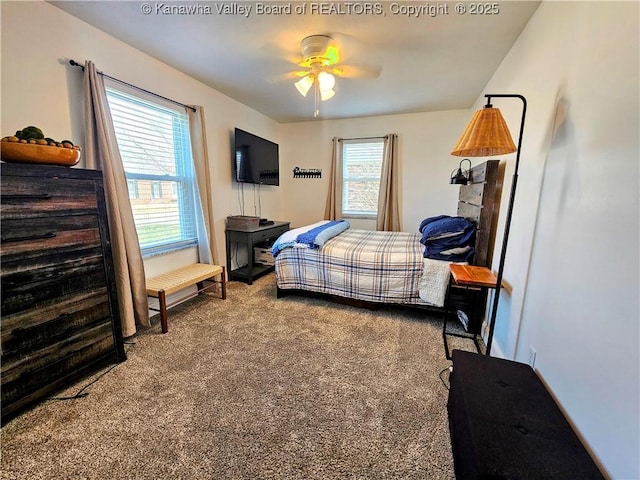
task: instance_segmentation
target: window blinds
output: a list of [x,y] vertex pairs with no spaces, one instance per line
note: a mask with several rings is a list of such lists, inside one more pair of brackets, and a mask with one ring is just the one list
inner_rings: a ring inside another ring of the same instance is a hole
[[357,141],[344,140],[342,155],[342,213],[346,216],[375,216],[377,212],[378,197],[384,145],[384,140]]
[[188,119],[186,113],[107,87],[107,96],[111,112],[117,140],[127,179],[130,199],[141,248],[144,255],[159,253],[197,243],[195,222],[194,177],[189,136]]

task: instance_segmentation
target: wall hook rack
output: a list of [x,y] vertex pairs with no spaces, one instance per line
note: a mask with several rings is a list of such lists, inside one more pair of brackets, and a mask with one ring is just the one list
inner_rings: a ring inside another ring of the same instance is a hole
[[322,169],[302,169],[296,166],[293,170],[293,178],[322,178]]

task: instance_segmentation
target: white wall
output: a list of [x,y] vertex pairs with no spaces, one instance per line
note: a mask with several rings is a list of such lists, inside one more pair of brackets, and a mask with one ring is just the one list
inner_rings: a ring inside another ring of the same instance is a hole
[[[216,253],[219,262],[224,262],[224,218],[229,214],[239,214],[238,187],[231,179],[231,137],[233,128],[237,126],[278,142],[278,123],[89,25],[46,2],[1,2],[2,25],[1,66],[2,105],[0,129],[4,137],[28,125],[37,125],[51,138],[68,138],[82,146],[84,138],[82,70],[69,66],[67,60],[71,58],[83,64],[85,60],[92,60],[99,70],[124,81],[187,104],[196,104],[204,106],[212,181],[216,238]],[[152,276],[195,260],[198,254],[192,249],[174,255],[154,257],[145,261],[146,274]],[[272,217],[281,217],[283,188],[262,187],[262,215]],[[253,208],[253,196],[251,188],[245,190],[246,206]]]
[[[527,362],[530,345],[537,351],[535,367],[607,473],[617,479],[639,479],[639,406],[639,216],[639,10],[637,2],[543,2],[485,89],[485,93],[521,93],[529,100],[515,210],[504,278],[514,287],[511,298],[503,293],[494,346],[505,356]],[[501,108],[516,137],[520,115],[520,103],[516,100],[494,99],[494,106]],[[513,170],[513,156],[507,158],[507,180]]]
[[[281,180],[288,197],[286,208],[287,219],[297,226],[322,220],[328,190],[331,153],[331,139],[336,136],[346,138],[381,136],[391,133],[398,133],[398,146],[401,196],[400,203],[402,231],[417,232],[421,220],[429,216],[443,214],[456,215],[458,187],[449,184],[450,173],[459,166],[459,159],[449,154],[468,118],[468,111],[454,111],[371,117],[346,120],[318,121],[280,125],[281,149]],[[292,169],[297,166],[303,168],[322,168],[322,179],[292,179]],[[353,227],[366,228],[368,223],[352,221]],[[368,227],[375,230],[375,221]],[[480,158],[475,164],[485,160]]]

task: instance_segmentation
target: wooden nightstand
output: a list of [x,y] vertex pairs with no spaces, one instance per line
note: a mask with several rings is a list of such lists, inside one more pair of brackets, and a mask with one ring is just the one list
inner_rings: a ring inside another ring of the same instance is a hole
[[[274,270],[274,266],[261,264],[256,261],[254,247],[261,246],[265,248],[270,248],[273,243],[281,235],[290,229],[290,222],[275,221],[268,225],[240,228],[227,226],[225,231],[226,241],[227,263],[227,272],[229,280],[239,280],[251,285],[255,279]],[[244,245],[247,253],[247,265],[242,266],[232,269],[232,253],[238,245]]]
[[[491,270],[485,267],[451,263],[449,266],[451,274],[450,286],[453,285],[475,290],[479,293],[475,297],[477,304],[474,310],[476,314],[479,314],[480,308],[486,298],[487,293],[489,289],[495,289],[497,285],[497,277]],[[447,360],[451,358],[447,340],[447,335],[465,338],[472,339],[478,352],[481,353],[481,350],[478,338],[479,333],[475,331],[467,332],[452,332],[447,329],[448,319],[447,311],[445,312],[443,322],[443,330],[442,332],[446,356]],[[465,325],[465,331],[468,326]],[[449,296],[449,288],[447,294]]]

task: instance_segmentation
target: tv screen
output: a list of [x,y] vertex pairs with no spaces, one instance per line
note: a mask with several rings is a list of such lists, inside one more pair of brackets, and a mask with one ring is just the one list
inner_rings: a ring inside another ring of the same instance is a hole
[[234,166],[235,180],[241,183],[250,183],[266,185],[279,185],[279,155],[278,144],[235,127],[234,138],[234,151],[235,157],[233,162]]

